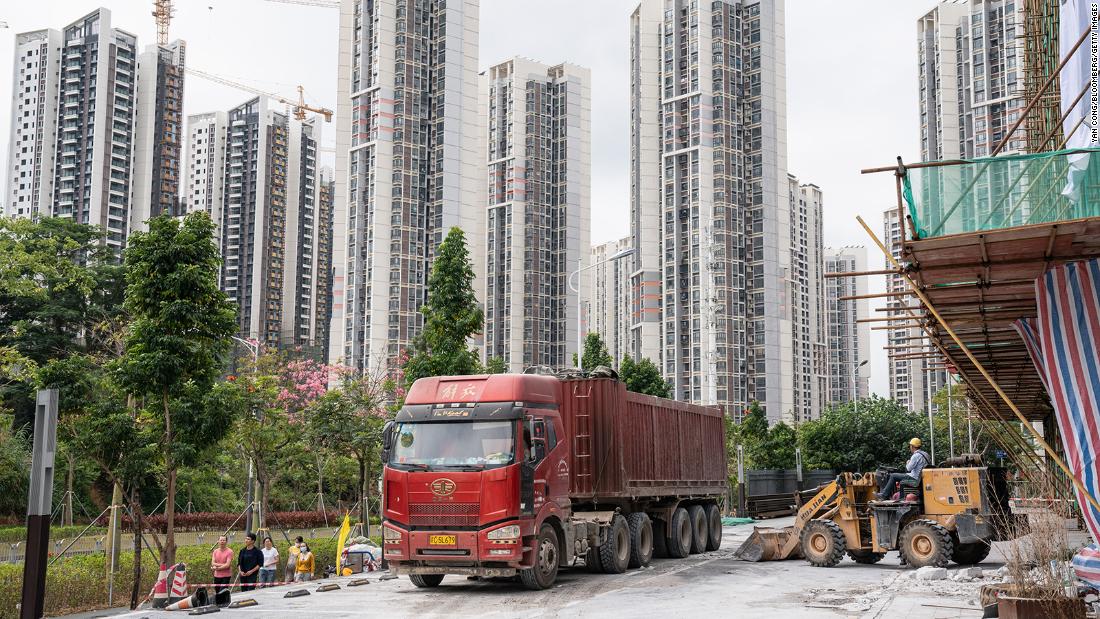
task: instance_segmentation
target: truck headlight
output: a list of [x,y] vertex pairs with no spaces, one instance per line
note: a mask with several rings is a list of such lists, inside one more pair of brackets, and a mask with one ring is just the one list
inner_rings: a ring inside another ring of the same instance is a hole
[[487,535],[487,539],[492,540],[514,540],[520,537],[520,529],[518,525],[509,525],[490,531]]
[[387,526],[383,526],[383,534],[384,542],[389,543],[397,543],[401,542],[403,534],[401,530]]

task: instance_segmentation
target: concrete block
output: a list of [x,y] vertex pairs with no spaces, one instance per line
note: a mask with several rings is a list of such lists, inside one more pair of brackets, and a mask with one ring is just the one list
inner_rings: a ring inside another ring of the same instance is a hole
[[947,578],[948,575],[947,568],[928,566],[917,569],[916,576],[917,580],[927,581],[942,580]]

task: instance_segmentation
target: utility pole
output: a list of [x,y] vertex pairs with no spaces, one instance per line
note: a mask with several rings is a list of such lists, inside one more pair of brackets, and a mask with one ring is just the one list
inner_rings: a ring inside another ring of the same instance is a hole
[[38,391],[36,404],[34,433],[27,513],[27,538],[24,565],[20,615],[24,619],[38,619],[44,615],[44,606],[54,474],[58,404],[58,389],[44,389]]

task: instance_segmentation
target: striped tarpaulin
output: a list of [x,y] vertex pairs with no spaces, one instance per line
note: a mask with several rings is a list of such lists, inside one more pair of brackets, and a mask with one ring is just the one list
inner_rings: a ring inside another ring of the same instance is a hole
[[1072,559],[1072,567],[1077,578],[1084,581],[1094,588],[1100,588],[1100,547],[1094,543],[1086,546],[1077,552]]
[[[1017,321],[1016,326],[1049,393],[1060,433],[1067,465],[1094,498],[1100,496],[1100,471],[1094,458],[1100,443],[1100,258],[1059,265],[1051,268],[1036,280],[1037,319]],[[1100,540],[1100,513],[1093,508],[1082,491],[1075,485],[1076,498],[1093,539]]]

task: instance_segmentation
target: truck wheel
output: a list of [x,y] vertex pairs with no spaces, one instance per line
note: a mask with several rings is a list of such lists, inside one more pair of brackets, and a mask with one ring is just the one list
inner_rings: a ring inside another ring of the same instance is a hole
[[814,567],[832,567],[840,563],[845,553],[845,537],[839,525],[830,520],[811,520],[802,531],[800,544],[803,555]]
[[983,542],[979,542],[964,544],[953,541],[953,547],[952,560],[956,563],[962,565],[974,565],[982,562],[989,555],[991,547],[989,543]]
[[908,524],[901,532],[899,548],[907,564],[912,567],[917,568],[928,566],[946,567],[953,554],[953,545],[950,533],[944,527],[933,521],[925,519],[919,519]]
[[600,557],[599,547],[589,547],[585,556],[585,563],[588,572],[596,574],[603,573],[603,569]]
[[649,565],[653,556],[653,527],[649,516],[643,512],[636,512],[628,515],[627,520],[630,536],[630,557],[628,567],[633,568],[645,567]]
[[723,530],[720,510],[716,504],[709,504],[705,508],[708,527],[708,535],[706,549],[708,551],[714,551],[719,549],[721,545]]
[[545,590],[554,584],[558,572],[560,552],[558,546],[559,540],[556,532],[552,526],[544,523],[541,527],[536,543],[535,552],[535,563],[532,568],[520,570],[519,575],[525,587],[532,590]]
[[879,562],[885,555],[885,553],[880,553],[864,550],[848,550],[847,553],[850,558],[857,563],[862,564],[874,564]]
[[691,525],[692,533],[691,554],[698,554],[706,551],[706,547],[708,542],[708,526],[706,512],[702,505],[691,505],[687,509]]
[[674,510],[671,524],[671,528],[667,542],[667,548],[669,557],[678,559],[687,557],[690,553],[692,544],[692,529],[690,519],[687,510],[681,507]]
[[445,575],[439,574],[413,574],[409,576],[411,581],[416,587],[423,588],[433,588],[438,586],[442,581]]
[[612,519],[606,540],[599,548],[599,553],[604,573],[620,574],[625,572],[629,564],[631,549],[629,527],[625,518],[620,514],[615,514]]

